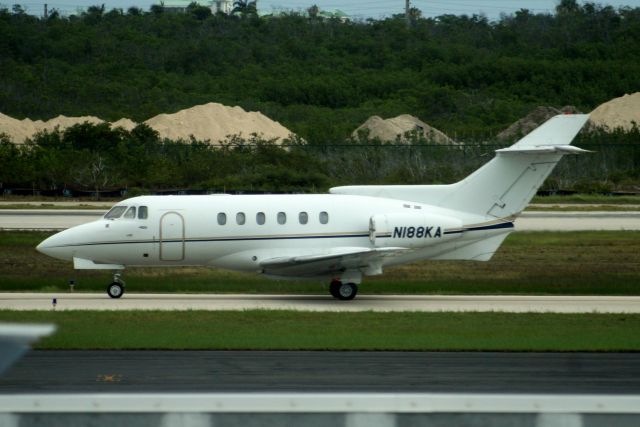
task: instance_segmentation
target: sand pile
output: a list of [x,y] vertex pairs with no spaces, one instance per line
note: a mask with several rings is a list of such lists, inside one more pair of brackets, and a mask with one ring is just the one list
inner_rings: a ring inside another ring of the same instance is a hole
[[218,103],[210,103],[179,111],[173,114],[161,114],[143,122],[159,132],[161,136],[174,140],[181,139],[188,140],[192,134],[197,140],[208,140],[214,143],[225,140],[227,136],[236,135],[247,138],[254,133],[265,139],[281,139],[289,138],[293,134],[287,128],[258,112],[247,112],[240,107],[228,107]]
[[114,122],[112,122],[110,127],[113,129],[118,128],[122,128],[128,131],[130,131],[137,126],[137,123],[127,118],[122,118]]
[[8,135],[14,143],[24,143],[26,139],[31,137],[38,132],[45,131],[51,132],[57,128],[63,131],[67,128],[77,124],[81,124],[87,122],[94,124],[102,123],[105,121],[93,116],[69,117],[60,115],[47,121],[38,120],[34,121],[30,119],[19,120],[0,113],[0,133],[4,133]]
[[604,128],[608,130],[613,130],[617,128],[621,128],[625,130],[630,130],[634,123],[640,127],[640,91],[632,94],[626,94],[622,97],[616,98],[602,104],[592,111],[590,115],[590,123],[592,126]]
[[42,127],[38,130],[42,130],[53,131],[57,126],[62,130],[77,124],[81,124],[87,122],[93,124],[99,124],[104,122],[104,120],[94,116],[66,117],[68,116],[60,115],[56,117],[45,122],[41,121],[32,122],[38,126]]
[[0,113],[0,132],[8,135],[13,142],[22,143],[27,138],[37,132],[31,120],[27,119],[21,121]]
[[378,116],[372,116],[352,133],[352,137],[356,138],[363,132],[368,132],[368,137],[372,139],[377,138],[383,141],[395,141],[399,139],[402,142],[408,142],[405,134],[408,132],[416,131],[430,141],[440,144],[454,144],[456,143],[442,132],[430,126],[416,117],[406,114],[385,120]]
[[[174,114],[161,114],[143,122],[159,132],[161,138],[189,140],[191,135],[202,141],[208,140],[214,144],[224,140],[229,136],[236,135],[247,138],[254,133],[265,139],[277,139],[281,141],[294,135],[287,128],[258,112],[247,112],[239,107],[229,107],[216,103],[211,103],[182,110]],[[18,120],[0,113],[0,133],[6,133],[14,143],[22,143],[36,133],[44,130],[51,131],[58,127],[61,131],[76,124],[87,122],[94,124],[103,123],[101,119],[92,116],[74,117],[59,116],[46,122],[27,119]],[[123,118],[110,124],[112,128],[121,127],[130,131],[138,124],[127,118]]]
[[40,121],[42,120],[33,121],[29,119],[19,120],[10,117],[0,113],[0,133],[6,133],[15,143],[22,143],[28,138],[40,131],[53,131],[57,126],[62,130],[68,127],[81,123],[88,122],[95,124],[104,122],[98,118],[93,116],[73,117],[67,117],[62,115],[47,121]]
[[578,110],[572,106],[565,106],[560,109],[547,106],[540,106],[537,107],[524,117],[515,122],[497,135],[497,139],[502,141],[507,140],[515,140],[520,138],[527,134],[554,116],[567,113],[572,114],[578,113]]

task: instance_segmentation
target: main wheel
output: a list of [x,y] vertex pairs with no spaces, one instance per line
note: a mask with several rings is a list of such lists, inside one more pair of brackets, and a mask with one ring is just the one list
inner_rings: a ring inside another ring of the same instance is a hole
[[357,293],[358,289],[356,284],[352,283],[343,283],[339,288],[337,298],[341,300],[350,300],[354,299]]
[[121,283],[117,282],[112,282],[107,288],[107,294],[112,298],[120,298],[124,293],[124,288]]
[[336,280],[335,280],[330,283],[330,285],[329,290],[331,295],[335,298],[339,298],[339,289],[342,284],[340,281]]

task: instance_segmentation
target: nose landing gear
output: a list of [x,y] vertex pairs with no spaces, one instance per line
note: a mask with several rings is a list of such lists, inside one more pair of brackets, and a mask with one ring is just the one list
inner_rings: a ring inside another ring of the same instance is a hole
[[107,294],[112,298],[120,298],[124,294],[125,288],[125,282],[121,277],[121,273],[113,273],[113,282],[108,285],[107,290]]
[[343,283],[337,280],[333,280],[330,285],[330,292],[333,297],[342,300],[350,300],[354,299],[357,294],[358,288],[355,283]]

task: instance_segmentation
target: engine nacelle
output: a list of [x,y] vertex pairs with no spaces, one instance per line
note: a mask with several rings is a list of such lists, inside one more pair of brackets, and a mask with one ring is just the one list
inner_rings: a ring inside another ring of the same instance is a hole
[[377,247],[406,247],[411,248],[428,246],[459,237],[462,233],[451,231],[459,231],[462,226],[462,221],[458,219],[439,215],[418,213],[396,213],[375,215],[370,218],[369,230],[371,242]]

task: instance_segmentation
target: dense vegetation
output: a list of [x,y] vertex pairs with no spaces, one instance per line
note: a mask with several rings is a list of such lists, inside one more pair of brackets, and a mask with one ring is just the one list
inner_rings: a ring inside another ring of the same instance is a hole
[[[250,11],[231,16],[213,15],[196,6],[183,13],[168,13],[156,5],[148,13],[137,9],[105,11],[103,7],[92,7],[79,15],[36,18],[17,5],[10,10],[0,8],[0,112],[14,116],[46,119],[58,115],[96,115],[110,121],[126,116],[138,120],[212,101],[258,110],[283,123],[307,142],[283,151],[267,141],[231,139],[224,149],[212,149],[203,143],[186,144],[163,140],[145,125],[128,132],[103,126],[79,125],[66,131],[40,134],[25,146],[16,147],[0,135],[0,186],[40,189],[171,189],[305,191],[352,183],[434,183],[455,181],[487,160],[494,134],[538,105],[573,105],[586,112],[600,103],[640,88],[640,8],[619,8],[561,0],[555,14],[534,14],[524,9],[493,22],[482,16],[443,16],[423,20],[415,12],[409,26],[401,17],[346,23],[295,14],[260,18]],[[598,154],[564,161],[546,185],[550,189],[605,190],[633,188],[640,180],[638,129],[628,133],[583,135],[578,144],[597,150]],[[440,148],[418,139],[413,146],[384,145],[377,141],[355,141],[348,138],[351,131],[373,113],[386,117],[404,113],[414,114],[457,138],[473,144],[463,148]]]
[[264,112],[312,143],[339,142],[370,115],[391,116],[410,112],[450,134],[496,133],[538,105],[574,105],[585,112],[610,99],[640,89],[640,8],[614,8],[593,3],[577,4],[576,0],[561,0],[556,14],[534,14],[524,9],[494,22],[483,16],[444,15],[434,19],[414,18],[408,28],[402,17],[345,23],[293,14],[268,18],[247,14],[232,16],[210,15],[195,7],[184,13],[163,13],[161,6],[144,13],[138,9],[105,11],[103,7],[92,7],[82,14],[62,17],[53,12],[47,19],[27,15],[21,6],[0,10],[0,112],[18,117],[49,118],[58,115],[95,115],[112,121],[126,116],[140,121],[155,115],[213,101]]
[[[24,145],[15,145],[0,135],[0,189],[17,194],[59,195],[72,190],[77,195],[115,190],[127,190],[127,196],[149,191],[198,190],[204,192],[298,192],[323,191],[333,185],[403,183],[410,184],[455,182],[487,162],[499,146],[491,143],[477,143],[458,146],[440,146],[416,137],[411,144],[387,144],[376,140],[362,141],[348,140],[339,145],[315,145],[291,141],[285,147],[254,137],[248,140],[232,137],[219,147],[196,141],[178,142],[161,139],[154,130],[143,124],[130,131],[110,128],[108,124],[94,125],[86,123],[72,127],[63,132],[41,133]],[[632,143],[640,140],[640,130],[636,128],[632,132],[586,133],[579,135],[576,145],[596,152],[587,155],[569,156],[561,162],[544,185],[546,190],[571,190],[583,192],[609,192],[615,190],[636,190],[640,179],[640,145]],[[108,194],[117,197],[123,195],[116,191]]]

